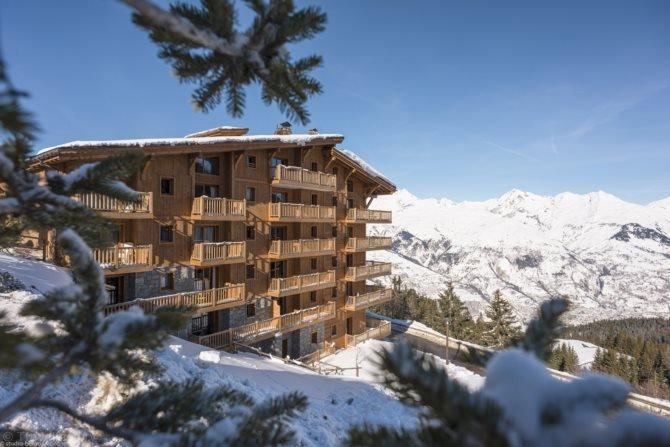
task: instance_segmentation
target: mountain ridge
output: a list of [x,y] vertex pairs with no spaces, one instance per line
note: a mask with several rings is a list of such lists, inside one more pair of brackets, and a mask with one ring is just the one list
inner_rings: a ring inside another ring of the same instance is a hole
[[393,223],[389,225],[372,225],[369,234],[393,235],[393,248],[387,252],[371,252],[371,259],[394,261],[398,273],[407,284],[434,298],[450,280],[473,312],[480,313],[494,290],[499,289],[509,298],[520,318],[526,320],[535,312],[538,304],[552,296],[568,296],[574,303],[569,317],[576,322],[619,316],[656,316],[670,313],[670,208],[665,208],[665,199],[646,205],[630,203],[604,191],[581,194],[566,192],[549,197],[514,189],[496,198],[478,202],[434,198],[419,199],[404,188],[392,195],[376,198],[371,208],[393,211]]

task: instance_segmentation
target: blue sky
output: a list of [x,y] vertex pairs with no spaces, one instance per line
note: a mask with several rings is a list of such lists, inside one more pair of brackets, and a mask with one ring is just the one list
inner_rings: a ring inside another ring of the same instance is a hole
[[[328,29],[311,41],[292,48],[296,56],[319,52],[326,62],[316,73],[326,92],[309,103],[313,123],[320,131],[343,133],[347,138],[342,146],[358,153],[398,183],[420,197],[445,196],[455,200],[483,200],[516,188],[542,194],[604,190],[627,200],[644,203],[670,196],[670,1],[573,1],[553,2],[336,0],[298,4],[320,4],[328,14]],[[170,74],[170,67],[156,57],[156,47],[130,21],[129,11],[116,0],[47,1],[23,0],[0,3],[0,34],[3,51],[15,84],[31,93],[30,106],[42,126],[39,148],[73,140],[181,136],[194,131],[225,124],[250,126],[252,133],[270,133],[284,119],[277,108],[264,106],[255,87],[248,90],[245,118],[232,120],[223,107],[205,115],[190,108],[191,86],[179,84]]]

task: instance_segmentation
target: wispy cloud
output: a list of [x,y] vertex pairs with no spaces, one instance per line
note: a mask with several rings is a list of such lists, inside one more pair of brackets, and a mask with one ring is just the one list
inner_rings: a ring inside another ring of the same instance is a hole
[[539,160],[525,153],[518,150],[512,149],[491,141],[485,140],[483,142],[486,144],[496,148],[502,151],[513,155],[517,157],[532,161],[537,161]]
[[580,138],[591,132],[598,127],[618,119],[621,114],[632,108],[652,96],[670,87],[670,83],[666,82],[659,85],[659,84],[641,89],[615,101],[609,101],[592,108],[585,119],[575,128],[568,135],[575,138]]
[[550,143],[552,151],[554,154],[554,155],[558,156],[558,152],[555,142],[554,134],[552,133],[550,137]]

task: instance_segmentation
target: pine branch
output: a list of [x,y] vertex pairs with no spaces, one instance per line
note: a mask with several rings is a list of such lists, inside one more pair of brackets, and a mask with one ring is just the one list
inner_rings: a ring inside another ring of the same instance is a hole
[[545,360],[549,359],[553,344],[563,328],[560,322],[560,317],[568,308],[568,301],[564,299],[553,299],[543,303],[540,307],[538,316],[530,322],[522,339],[519,344],[521,348],[534,354],[540,359]]

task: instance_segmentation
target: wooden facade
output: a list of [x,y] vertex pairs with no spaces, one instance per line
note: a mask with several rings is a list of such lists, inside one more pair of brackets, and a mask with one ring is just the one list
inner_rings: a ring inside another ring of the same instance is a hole
[[[66,144],[41,152],[35,159],[34,169],[52,168],[66,173],[83,163],[97,160],[128,150],[142,150],[150,159],[142,171],[135,174],[127,183],[142,194],[142,203],[128,204],[93,195],[77,198],[116,223],[117,228],[109,247],[100,249],[100,260],[111,288],[118,292],[107,313],[118,311],[136,304],[150,310],[165,303],[195,303],[199,314],[208,315],[207,327],[189,335],[191,339],[222,348],[238,339],[248,341],[260,340],[265,326],[283,334],[321,324],[319,347],[328,342],[342,348],[366,331],[365,308],[391,299],[390,291],[369,290],[365,280],[392,273],[390,264],[366,262],[366,250],[390,248],[390,238],[366,236],[366,223],[391,222],[391,212],[367,209],[375,196],[395,192],[395,186],[334,147],[344,139],[339,135],[294,135],[244,136],[244,132],[208,131],[181,139]],[[289,323],[283,316],[299,314],[329,306],[312,322]],[[251,307],[259,303],[269,308],[262,320]],[[176,283],[184,278],[186,286],[193,281],[193,290],[177,290]],[[156,291],[149,296],[140,296],[148,287]],[[152,284],[155,275],[161,278],[159,287]],[[242,320],[233,323],[233,316],[242,313]],[[300,356],[311,353],[301,349]],[[47,259],[53,250],[46,249]]]

